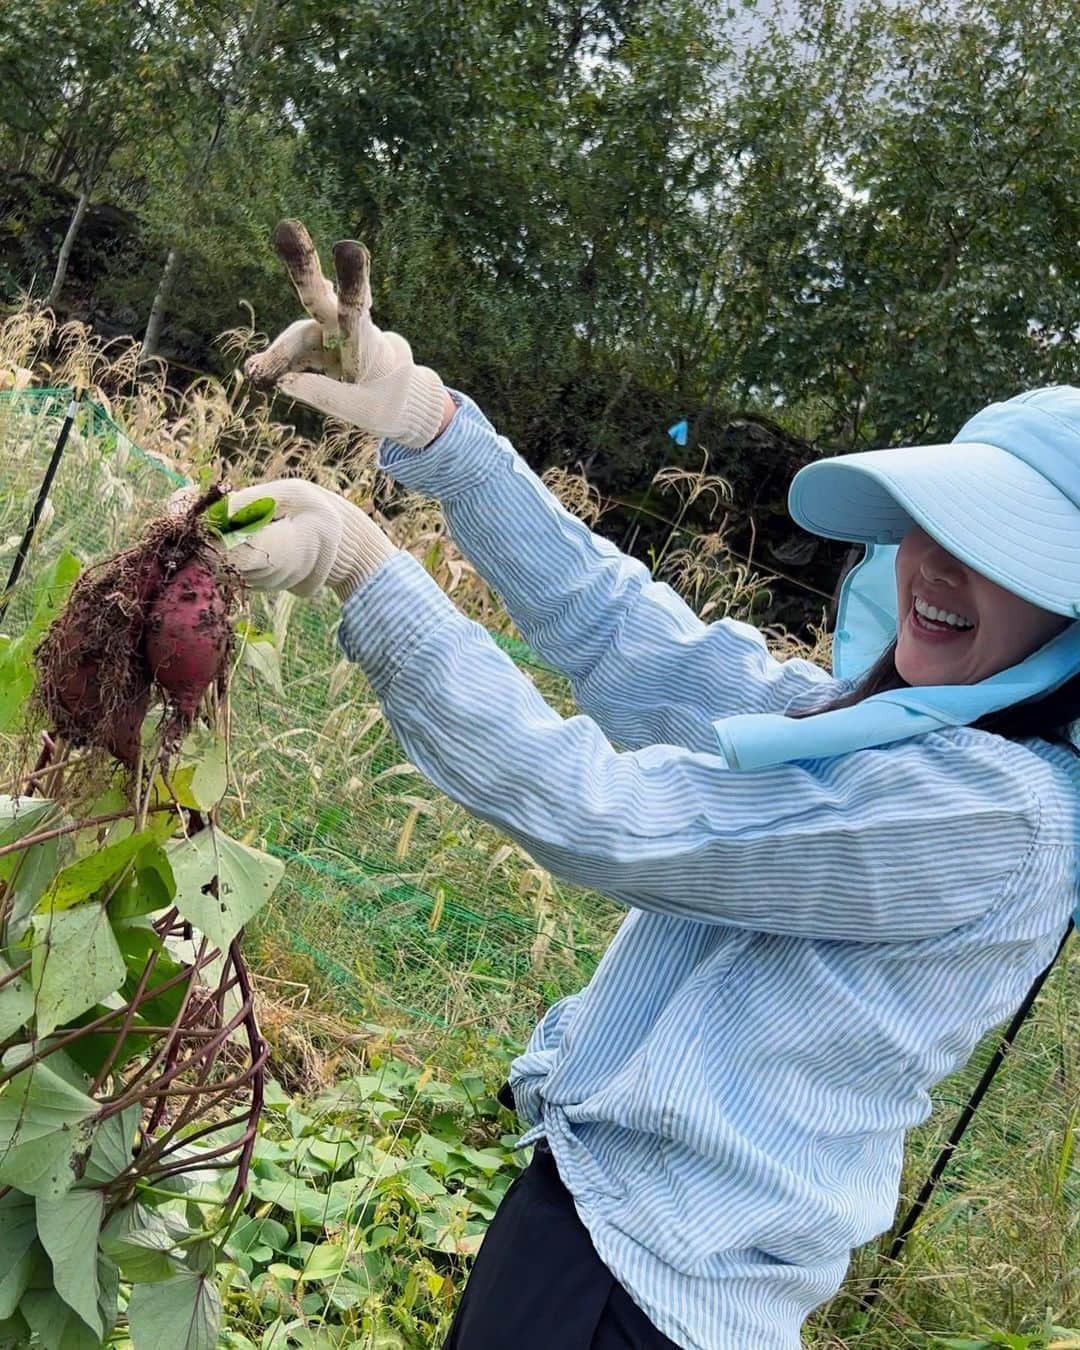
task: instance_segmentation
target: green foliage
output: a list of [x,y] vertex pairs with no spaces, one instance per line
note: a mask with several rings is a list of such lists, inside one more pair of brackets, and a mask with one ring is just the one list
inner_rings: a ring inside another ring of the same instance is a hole
[[512,1118],[499,1107],[479,1075],[465,1070],[449,1081],[395,1059],[375,1055],[363,1075],[344,1079],[303,1105],[276,1091],[255,1155],[250,1206],[225,1245],[233,1267],[223,1267],[225,1303],[234,1327],[252,1338],[233,1341],[237,1345],[313,1345],[381,1347],[431,1346],[445,1336],[468,1264],[497,1205],[522,1164]]
[[0,731],[7,731],[18,726],[25,713],[34,686],[30,658],[38,642],[56,615],[60,612],[81,569],[78,559],[65,549],[35,582],[32,599],[32,614],[29,622],[16,638],[0,633]]
[[261,497],[230,514],[228,497],[223,497],[210,506],[204,516],[206,523],[218,533],[227,547],[243,541],[248,536],[256,532],[274,518],[275,503],[272,497]]
[[[64,796],[0,796],[0,1344],[36,1342],[50,1350],[92,1350],[112,1338],[124,1300],[134,1350],[209,1350],[218,1344],[221,1305],[214,1278],[217,1249],[234,1217],[220,1199],[209,1225],[189,1198],[192,1185],[180,1174],[158,1170],[137,1084],[161,1070],[152,1050],[198,992],[189,967],[173,957],[153,922],[174,905],[222,952],[269,899],[284,870],[281,862],[229,837],[215,824],[192,834],[160,778],[147,784],[140,804],[128,804],[133,785],[119,776],[87,803],[73,790]],[[77,560],[66,553],[38,580],[26,626],[3,647],[11,724],[28,724],[33,691],[33,649],[78,572]],[[185,741],[176,769],[188,801],[201,812],[215,809],[227,786],[223,743],[200,728]],[[197,1111],[182,1121],[181,1145],[205,1123]]]
[[162,1283],[139,1283],[133,1291],[128,1311],[132,1342],[137,1350],[216,1350],[221,1318],[221,1301],[214,1283],[205,1273],[192,1271],[179,1274]]
[[1013,1334],[988,1330],[985,1336],[933,1337],[930,1342],[931,1350],[1073,1350],[1080,1345],[1080,1330],[1049,1324],[1045,1328],[1032,1334]]
[[59,1027],[106,999],[120,987],[125,975],[125,965],[106,905],[101,901],[88,901],[73,909],[39,916],[34,921],[34,938],[31,956],[31,982],[34,994],[36,1031],[39,1036],[49,1036]]
[[[421,359],[473,394],[534,463],[585,461],[598,485],[621,497],[640,492],[674,451],[662,429],[682,415],[692,428],[683,459],[754,485],[761,467],[725,439],[733,413],[768,414],[830,451],[921,436],[947,438],[985,401],[1066,377],[1075,366],[1080,206],[1075,176],[1080,80],[1060,7],[1045,0],[933,0],[884,8],[870,0],[796,7],[784,16],[707,0],[625,0],[516,6],[464,0],[452,4],[253,0],[172,6],[149,25],[139,5],[76,3],[69,22],[30,20],[27,0],[6,6],[0,130],[18,161],[44,178],[70,182],[94,145],[109,150],[98,192],[137,214],[137,241],[100,274],[102,304],[148,318],[166,254],[183,253],[163,308],[185,362],[219,364],[210,343],[247,302],[265,332],[293,317],[293,299],[265,242],[280,215],[302,215],[320,239],[359,234],[374,248],[376,318],[410,336]],[[45,262],[28,256],[15,266],[25,287]],[[769,545],[772,505],[759,503]],[[28,121],[26,90],[41,113]]]
[[284,873],[282,862],[230,838],[213,825],[191,837],[174,842],[168,851],[169,862],[176,881],[175,902],[181,914],[210,939],[213,944],[224,952],[243,926],[263,908]]
[[71,1189],[81,1172],[93,1138],[92,1120],[98,1109],[84,1089],[88,1084],[78,1082],[70,1064],[62,1055],[50,1055],[50,1061],[19,1068],[31,1060],[31,1045],[24,1043],[7,1051],[0,1062],[5,1080],[0,1098],[0,1183],[32,1196],[61,1196]]

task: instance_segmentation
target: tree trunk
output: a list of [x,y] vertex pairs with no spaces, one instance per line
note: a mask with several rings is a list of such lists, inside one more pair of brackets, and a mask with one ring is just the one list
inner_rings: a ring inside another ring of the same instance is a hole
[[139,356],[139,364],[145,363],[157,356],[166,311],[178,275],[181,258],[180,250],[172,246],[169,251],[165,265],[154,300]]
[[26,172],[30,170],[35,160],[39,145],[35,137],[28,131],[23,138],[16,168],[16,172]]
[[51,306],[56,303],[64,283],[73,247],[87,210],[90,196],[91,185],[87,184],[82,187],[75,210],[72,216],[60,249],[53,281],[44,301],[45,306]]
[[57,146],[50,159],[47,170],[47,178],[53,185],[60,186],[71,172],[74,161],[74,145],[72,137],[66,137],[61,144]]

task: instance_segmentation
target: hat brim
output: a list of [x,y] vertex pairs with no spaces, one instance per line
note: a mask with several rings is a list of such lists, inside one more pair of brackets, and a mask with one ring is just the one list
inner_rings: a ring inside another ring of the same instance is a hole
[[818,461],[803,468],[793,479],[789,493],[789,510],[794,520],[815,534],[834,539],[877,544],[898,544],[915,523],[957,558],[987,578],[1043,608],[1071,617],[1080,616],[1080,509],[1027,463],[996,446],[978,442],[954,442],[941,445],[896,448],[854,454]]

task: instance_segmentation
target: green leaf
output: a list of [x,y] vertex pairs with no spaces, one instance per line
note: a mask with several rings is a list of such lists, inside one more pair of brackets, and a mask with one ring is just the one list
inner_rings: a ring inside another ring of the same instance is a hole
[[263,908],[283,875],[284,863],[232,839],[212,826],[185,840],[175,841],[168,851],[177,886],[176,904],[181,914],[223,952],[246,923]]
[[105,1331],[99,1316],[98,1255],[97,1245],[104,1212],[104,1195],[101,1191],[75,1189],[60,1197],[38,1197],[36,1204],[38,1235],[52,1263],[54,1285],[57,1293],[102,1339]]
[[204,518],[208,525],[218,533],[227,549],[261,529],[273,519],[276,504],[273,498],[266,496],[251,502],[229,515],[229,499],[223,498],[212,504],[205,513]]
[[271,1203],[285,1211],[304,1226],[319,1228],[342,1217],[350,1207],[350,1198],[317,1190],[298,1179],[282,1175],[274,1178],[253,1177],[250,1182],[250,1193],[261,1201]]
[[105,907],[101,902],[87,902],[74,908],[36,916],[34,922],[34,943],[31,954],[31,981],[35,992],[37,1033],[45,1036],[118,990],[125,980],[126,968]]
[[82,563],[76,555],[66,549],[36,578],[33,589],[33,615],[21,639],[27,639],[34,646],[66,605],[71,590],[82,570]]
[[[135,1058],[146,1053],[160,1037],[138,1031],[139,1022],[137,1018],[133,1029],[121,1038],[117,1049],[118,1021],[114,1020],[105,1030],[82,1035],[68,1046],[67,1052],[72,1060],[87,1077],[94,1079],[101,1071],[107,1060],[111,1060],[114,1072],[121,1070]],[[97,1004],[67,1024],[72,1029],[84,1027],[111,1010],[104,1005]]]
[[[18,978],[0,988],[0,1041],[4,1040],[25,1024],[34,1012],[34,1001],[32,991],[22,978]],[[0,957],[0,981],[11,974],[11,968]]]
[[169,785],[177,801],[186,808],[207,811],[218,803],[224,795],[228,786],[226,747],[224,739],[216,735],[208,728],[197,726],[185,739],[175,768],[170,776]]
[[5,1319],[0,1319],[0,1350],[20,1350],[29,1344],[31,1337],[30,1328],[21,1314],[16,1313],[12,1317]]
[[141,884],[147,890],[147,899],[158,904],[159,908],[165,908],[172,903],[176,890],[176,884],[168,858],[163,848],[157,844],[141,851],[136,858],[136,872]]
[[23,643],[17,641],[0,648],[0,731],[6,731],[17,725],[34,687],[34,674],[29,651]]
[[33,1198],[12,1190],[0,1202],[0,1320],[10,1318],[14,1313],[28,1285],[33,1262],[33,1249],[37,1234],[34,1202]]
[[10,942],[21,941],[31,925],[33,914],[41,897],[51,883],[63,861],[70,857],[70,842],[64,838],[53,838],[34,845],[18,855],[22,860],[11,883],[12,905],[8,920],[6,936]]
[[134,1202],[111,1217],[101,1234],[100,1245],[102,1251],[116,1262],[124,1279],[134,1283],[164,1283],[175,1277],[180,1271],[174,1256],[176,1244],[174,1236],[160,1215],[153,1210]]
[[135,1285],[129,1305],[128,1314],[131,1337],[135,1350],[216,1350],[221,1316],[221,1301],[214,1283],[204,1275],[186,1274],[168,1281]]
[[336,1278],[345,1266],[345,1252],[341,1246],[329,1243],[316,1245],[306,1260],[302,1274],[305,1281],[316,1282]]
[[97,1277],[99,1297],[96,1323],[106,1329],[103,1337],[89,1327],[54,1290],[30,1289],[24,1297],[20,1308],[30,1326],[47,1350],[98,1350],[115,1324],[117,1315],[118,1274],[115,1265],[105,1257],[98,1257]]
[[175,881],[166,853],[155,843],[145,848],[136,856],[134,873],[125,878],[107,903],[111,921],[116,925],[124,921],[159,912],[169,907],[175,894]]
[[228,498],[225,496],[214,502],[205,510],[203,517],[204,521],[216,531],[220,533],[227,530],[229,521]]
[[[32,1196],[63,1194],[73,1185],[84,1168],[91,1141],[90,1120],[98,1109],[96,1102],[60,1075],[52,1065],[55,1055],[50,1060],[29,1066],[0,1088],[0,1185],[11,1185]],[[26,1047],[18,1047],[4,1056],[3,1065],[6,1070],[26,1057]]]
[[151,954],[158,953],[157,958],[144,993],[144,1000],[140,1006],[140,1017],[153,1025],[171,1025],[178,1013],[185,996],[185,983],[181,980],[162,992],[154,992],[181,973],[185,968],[168,954],[161,939],[151,928],[134,923],[117,927],[116,935],[129,972],[120,993],[126,1001],[132,998]]
[[[36,832],[50,813],[57,810],[56,803],[48,799],[29,797],[17,797],[0,793],[0,847],[6,846],[29,834]],[[10,858],[17,855],[9,855],[0,861],[1,876],[9,875]]]
[[[118,778],[111,782],[88,804],[85,814],[89,818],[110,815],[125,811],[130,805],[129,795],[122,780]],[[103,842],[115,842],[135,832],[136,820],[134,816],[129,815],[112,822],[104,828],[106,837]],[[99,831],[104,827],[94,826],[81,832],[79,837],[86,836],[92,839],[96,845],[100,838]]]
[[284,1251],[290,1242],[290,1234],[284,1225],[273,1219],[261,1219],[250,1218],[237,1225],[227,1244],[229,1252],[234,1256],[241,1254],[254,1255],[260,1251],[267,1254],[256,1258],[262,1260],[269,1260],[270,1253]]
[[82,1181],[94,1185],[104,1185],[112,1182],[132,1161],[141,1118],[141,1106],[134,1105],[102,1122],[97,1128]]
[[249,503],[229,515],[227,529],[231,531],[242,529],[251,530],[256,527],[268,523],[273,519],[276,503],[272,497],[264,496]]
[[40,901],[38,908],[43,911],[61,911],[72,907],[87,899],[116,877],[146,845],[155,843],[150,830],[144,830],[102,847],[86,857],[61,870]]
[[[14,894],[14,903],[9,921],[9,929],[28,914],[55,874],[61,842],[58,837],[0,857],[0,878]],[[50,800],[0,796],[0,849],[31,835],[67,823],[64,815]]]
[[240,660],[266,682],[279,697],[286,697],[282,676],[279,650],[272,634],[263,632],[244,622],[239,622],[234,629],[242,641]]
[[81,569],[80,561],[66,549],[40,576],[33,589],[33,612],[29,624],[18,637],[0,644],[0,731],[8,730],[21,720],[28,699],[34,688],[33,652],[39,640],[66,602],[70,590]]

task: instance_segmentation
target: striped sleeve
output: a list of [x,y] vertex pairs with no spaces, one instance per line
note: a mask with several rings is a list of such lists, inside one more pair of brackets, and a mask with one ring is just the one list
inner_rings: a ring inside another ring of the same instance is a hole
[[390,560],[346,602],[340,635],[345,653],[364,667],[411,761],[452,799],[504,831],[554,874],[644,910],[793,936],[871,941],[905,940],[936,935],[976,918],[994,905],[1031,846],[1037,831],[1037,806],[994,737],[970,733],[961,754],[946,736],[928,737],[897,747],[743,775],[730,772],[719,757],[668,744],[617,753],[590,716],[560,717],[479,626],[462,617],[418,564],[403,553]]
[[776,661],[759,630],[731,619],[705,625],[669,586],[653,581],[648,570],[568,512],[502,436],[498,436],[473,402],[459,395],[461,409],[442,436],[421,453],[386,443],[381,450],[380,465],[404,485],[440,498],[452,537],[473,565],[501,596],[525,641],[547,662],[570,678],[577,703],[615,744],[633,749],[664,742],[704,751],[715,749],[711,721],[730,714],[785,710],[793,699],[832,678],[817,666],[802,660]]

